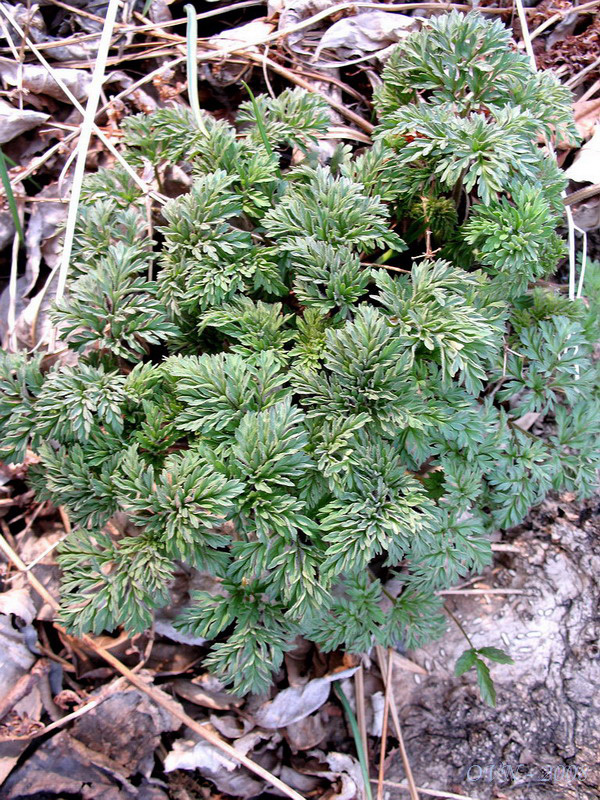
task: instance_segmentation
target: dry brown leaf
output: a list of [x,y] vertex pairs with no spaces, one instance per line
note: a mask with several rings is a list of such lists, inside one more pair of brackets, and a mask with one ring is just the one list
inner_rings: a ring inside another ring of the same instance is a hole
[[317,710],[326,702],[329,696],[332,681],[346,678],[353,674],[359,667],[354,667],[309,681],[306,685],[290,687],[278,693],[275,698],[264,703],[253,715],[255,723],[260,726],[271,730],[284,727],[303,719]]
[[289,725],[285,728],[285,737],[291,749],[294,753],[315,748],[321,743],[326,734],[322,721],[319,715],[315,714],[293,723]]
[[570,179],[578,182],[587,183],[600,183],[600,124],[597,124],[591,139],[585,143],[579,151],[573,163],[565,172],[565,176]]
[[15,108],[3,100],[0,100],[0,144],[10,141],[19,135],[27,131],[40,126],[49,119],[49,115],[44,113],[31,110]]
[[197,705],[217,710],[228,710],[241,705],[243,700],[223,690],[221,684],[212,676],[202,676],[202,679],[193,681],[182,679],[178,679],[172,682],[172,687],[177,694],[184,699]]
[[331,686],[330,682],[323,678],[319,678],[311,681],[302,687],[291,687],[282,691],[272,700],[267,702],[255,712],[254,717],[256,724],[268,729],[275,729],[285,727],[304,718],[319,709],[328,699]]
[[195,734],[188,731],[186,738],[177,740],[165,759],[164,768],[167,773],[178,769],[191,770],[197,770],[216,785],[219,790],[245,800],[263,793],[264,783],[255,779],[244,769],[239,767],[237,762],[230,758],[221,751]]
[[[55,267],[60,257],[62,238],[60,231],[66,220],[68,211],[68,203],[36,202],[33,207],[28,223],[25,238],[27,257],[26,265],[27,293],[32,289],[38,280],[42,258],[50,271]],[[56,198],[60,196],[58,183],[54,182],[43,188],[38,194],[37,198]],[[68,185],[64,185],[62,192],[66,192]]]
[[3,787],[3,800],[20,800],[24,798],[47,796],[50,789],[52,797],[77,796],[84,800],[167,800],[165,793],[158,787],[144,781],[139,786],[130,783],[118,765],[74,739],[65,731],[61,731],[39,746],[8,779]]
[[316,61],[323,50],[334,50],[336,60],[344,60],[363,56],[383,49],[397,42],[413,30],[417,22],[416,18],[400,14],[375,10],[358,14],[351,17],[346,17],[334,23],[322,36],[315,54]]
[[308,769],[309,774],[325,778],[333,783],[338,785],[325,794],[323,798],[327,800],[365,800],[366,797],[361,769],[358,761],[349,755],[335,752],[325,754],[318,751],[312,751],[309,755],[315,757],[323,764],[327,764],[330,769],[315,767]]
[[[121,690],[111,693],[98,705],[74,722],[71,735],[91,750],[104,755],[116,764],[120,765],[126,773],[131,775],[139,773],[149,776],[154,766],[154,752],[160,741],[160,735],[164,732],[177,730],[182,724],[161,707],[153,703],[148,696],[132,686],[127,686]],[[159,687],[154,687],[154,691],[163,694]],[[97,691],[105,693],[106,686]]]
[[223,736],[229,739],[238,739],[246,735],[253,727],[253,721],[229,714],[227,715],[221,715],[211,714],[209,718],[214,728]]
[[600,196],[596,196],[576,205],[572,209],[574,223],[580,228],[585,231],[590,231],[600,228]]
[[[53,76],[42,66],[34,63],[22,65],[22,72],[20,66],[14,59],[0,58],[0,76],[6,86],[16,88],[21,87],[35,94],[43,94],[64,102],[68,102],[65,94]],[[76,98],[81,102],[87,98],[92,79],[91,73],[83,70],[63,67],[54,68],[54,72],[62,81]]]
[[36,609],[32,599],[30,590],[27,588],[15,588],[0,594],[0,613],[9,616],[13,614],[21,619],[27,624],[31,623],[36,615]]
[[[281,10],[278,25],[278,30],[285,30],[302,21],[330,7],[335,4],[332,0],[283,0],[284,8]],[[307,28],[288,35],[286,40],[288,47],[292,50],[298,50],[302,49],[300,44],[310,29]]]
[[584,101],[578,101],[573,104],[573,110],[576,126],[582,138],[586,140],[592,137],[597,123],[600,121],[600,99]]

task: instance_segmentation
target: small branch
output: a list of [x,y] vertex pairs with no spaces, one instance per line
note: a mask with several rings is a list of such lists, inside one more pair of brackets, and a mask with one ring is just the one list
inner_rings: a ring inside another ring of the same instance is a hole
[[390,698],[392,694],[392,660],[391,653],[388,649],[387,660],[387,673],[384,681],[385,687],[385,698],[382,730],[377,793],[377,800],[383,800],[385,765],[385,758],[387,743],[387,738],[388,722],[390,706]]
[[20,677],[2,700],[0,704],[0,720],[2,720],[18,702],[31,692],[34,686],[39,680],[44,675],[49,671],[50,663],[47,659],[41,659],[36,662],[28,673]]
[[[410,793],[411,800],[419,800],[418,790],[416,786],[408,757],[400,724],[396,702],[393,693],[393,686],[390,695],[390,709],[399,745],[403,766],[407,780],[406,788]],[[387,679],[387,672],[385,669],[385,655],[383,647],[376,645],[376,649],[381,675],[384,676],[384,683]],[[389,784],[384,779],[383,784]]]

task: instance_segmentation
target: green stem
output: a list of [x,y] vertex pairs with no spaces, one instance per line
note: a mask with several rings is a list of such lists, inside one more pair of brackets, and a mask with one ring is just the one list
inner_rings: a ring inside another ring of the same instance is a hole
[[453,621],[457,626],[467,641],[471,649],[475,650],[474,645],[462,624],[450,609],[445,605],[443,607],[447,614]]

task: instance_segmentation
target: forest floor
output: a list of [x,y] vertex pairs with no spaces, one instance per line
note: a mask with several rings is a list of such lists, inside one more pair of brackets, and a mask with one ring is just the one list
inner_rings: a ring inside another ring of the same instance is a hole
[[[173,590],[173,607],[158,615],[152,631],[132,638],[119,634],[74,639],[53,622],[59,580],[53,550],[70,528],[65,512],[36,501],[24,482],[25,469],[1,467],[0,484],[0,799],[184,800],[281,796],[263,779],[237,763],[242,753],[307,799],[349,800],[366,798],[354,741],[332,682],[340,683],[356,714],[376,794],[382,743],[387,754],[382,769],[384,797],[468,800],[586,800],[600,796],[600,495],[581,504],[568,495],[549,498],[520,526],[495,539],[493,566],[447,593],[446,604],[476,644],[493,644],[508,649],[516,663],[494,667],[497,708],[484,706],[471,676],[454,677],[453,666],[466,641],[455,623],[441,640],[421,650],[378,655],[392,660],[392,709],[399,717],[381,742],[386,683],[378,657],[323,656],[303,641],[286,658],[270,699],[231,697],[203,670],[204,642],[180,636],[170,623],[174,613],[207,577],[182,571]],[[46,346],[51,338],[47,312],[53,293],[72,172],[72,157],[83,119],[74,102],[85,103],[108,3],[103,0],[46,0],[39,8],[31,3],[0,3],[0,139],[26,239],[21,248],[9,205],[0,206],[0,337],[4,348]],[[464,4],[430,3],[377,6],[314,0],[247,0],[229,5],[198,0],[200,104],[214,115],[230,119],[246,95],[242,79],[257,93],[301,84],[324,93],[335,108],[334,127],[355,144],[369,141],[371,92],[385,51],[428,14]],[[124,2],[114,32],[97,123],[105,135],[118,146],[123,116],[186,100],[184,2]],[[576,5],[566,0],[526,3],[527,36],[510,1],[480,3],[480,8],[511,26],[520,47],[530,41],[539,67],[553,67],[574,92],[576,118],[584,141],[591,141],[600,115],[600,1]],[[590,253],[598,257],[600,155],[596,137],[586,149],[557,151],[560,164],[568,168],[579,154],[581,182],[571,182],[575,223],[589,234]],[[94,137],[86,159],[89,172],[113,162],[104,145]],[[233,745],[234,754],[204,741],[197,728]],[[407,789],[407,763],[418,790]],[[57,79],[66,84],[73,97],[67,98]],[[50,72],[41,65],[40,54],[50,61]]]

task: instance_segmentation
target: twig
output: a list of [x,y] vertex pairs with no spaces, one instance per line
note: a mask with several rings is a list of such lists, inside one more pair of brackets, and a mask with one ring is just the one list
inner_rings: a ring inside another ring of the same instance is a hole
[[[434,790],[421,787],[415,787],[418,791],[427,796],[435,798],[444,798],[444,800],[477,800],[477,798],[440,790]],[[384,785],[399,789],[406,791],[410,791],[410,786],[406,783],[399,783],[387,780],[384,780]],[[374,784],[377,781],[373,780]]]
[[[211,744],[219,749],[294,800],[305,800],[301,795],[267,770],[240,752],[185,713],[179,705],[162,693],[158,695],[153,687],[131,669],[122,664],[111,652],[99,645],[88,634],[83,634],[79,639],[102,658],[133,685],[151,698],[153,702],[165,709],[173,716]],[[32,586],[37,592],[54,610],[58,610],[58,603],[32,572],[27,572],[26,565],[2,535],[0,538],[0,548],[17,569],[25,573]],[[55,626],[60,630],[60,626]]]
[[530,596],[533,594],[525,590],[513,589],[489,588],[491,589],[454,589],[442,590],[435,593],[439,596],[454,595],[523,595]]
[[533,72],[537,71],[537,65],[535,55],[533,49],[524,7],[522,0],[516,0],[516,6],[522,33],[523,41],[527,55],[530,60]]
[[365,691],[364,688],[364,675],[363,666],[361,665],[356,672],[354,676],[355,688],[356,714],[358,727],[363,748],[367,761],[369,757],[366,724]]
[[[390,695],[390,709],[397,737],[403,765],[407,781],[408,790],[410,793],[411,800],[419,800],[419,791],[416,786],[405,745],[399,718],[396,702],[392,691]],[[385,668],[385,664],[384,651],[381,645],[376,645],[376,651],[382,677],[387,674]],[[385,780],[384,783],[389,783]]]
[[564,198],[564,204],[568,207],[597,195],[600,194],[600,183],[596,183],[571,193]]
[[[591,10],[600,5],[600,0],[593,0],[590,2],[561,11],[557,12],[538,26],[529,36],[530,40],[532,40],[538,36],[549,27],[555,23],[560,21],[571,14],[577,15]],[[526,9],[531,13],[532,9]]]
[[385,690],[385,696],[381,740],[381,745],[378,777],[377,800],[383,800],[386,749],[387,745],[387,740],[388,722],[390,706],[390,698],[392,694],[392,661],[391,652],[388,650],[386,679],[384,680]]
[[579,99],[578,102],[582,103],[589,100],[590,98],[594,96],[600,87],[600,79],[598,79],[589,87]]
[[21,676],[4,697],[0,703],[0,719],[1,721],[20,700],[31,692],[34,686],[43,675],[49,671],[50,664],[47,659],[39,659],[33,666],[29,672]]
[[9,281],[9,304],[7,316],[7,323],[8,335],[7,348],[9,352],[17,351],[16,328],[17,283],[18,277],[18,261],[20,238],[19,234],[16,233],[13,240],[11,256],[11,267]]
[[600,63],[600,55],[590,64],[581,70],[565,82],[565,86],[572,89],[578,86],[588,74],[596,68]]

